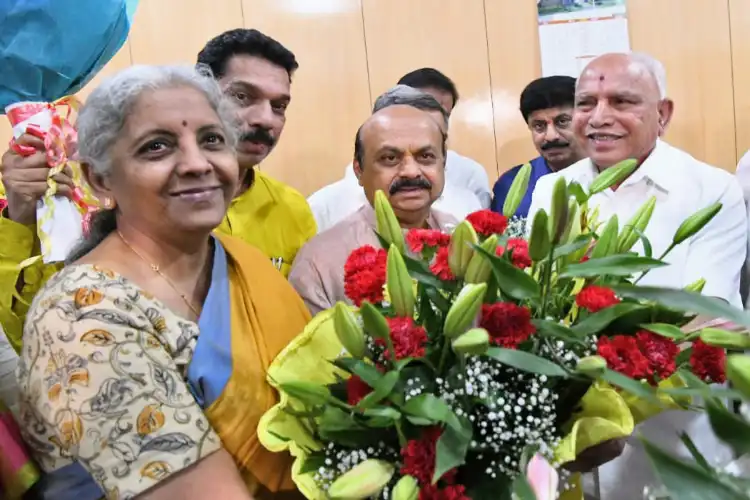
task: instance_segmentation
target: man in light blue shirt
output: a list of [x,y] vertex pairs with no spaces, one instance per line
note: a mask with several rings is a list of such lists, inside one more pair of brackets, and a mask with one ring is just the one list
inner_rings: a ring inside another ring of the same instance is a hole
[[[576,144],[571,126],[575,89],[575,79],[567,76],[552,76],[534,80],[523,91],[520,98],[520,111],[531,132],[532,140],[540,156],[530,161],[532,170],[527,191],[515,215],[519,217],[527,217],[532,193],[537,182],[542,176],[564,169],[583,158],[580,148]],[[509,190],[522,165],[518,165],[505,172],[494,185],[494,195],[491,208],[497,212],[501,212]]]

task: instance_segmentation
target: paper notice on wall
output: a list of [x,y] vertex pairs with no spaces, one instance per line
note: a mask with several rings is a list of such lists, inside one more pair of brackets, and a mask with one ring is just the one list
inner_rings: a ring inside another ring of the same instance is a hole
[[613,52],[630,52],[626,6],[626,0],[537,0],[538,8],[538,23],[540,42],[542,70],[543,76],[566,75],[577,78],[591,59],[603,54]]

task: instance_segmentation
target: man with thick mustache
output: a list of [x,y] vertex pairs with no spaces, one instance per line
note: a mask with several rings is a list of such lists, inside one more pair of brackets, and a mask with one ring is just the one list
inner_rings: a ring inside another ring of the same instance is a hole
[[315,220],[305,198],[297,191],[255,168],[269,155],[279,140],[286,121],[286,111],[291,101],[291,79],[298,66],[294,54],[277,41],[254,29],[235,29],[221,34],[208,42],[198,56],[198,63],[209,66],[226,94],[233,97],[239,107],[243,130],[237,154],[243,180],[219,231],[236,236],[260,249],[283,274],[287,275],[298,251],[317,231]]
[[457,222],[450,216],[432,209],[432,205],[442,192],[445,181],[446,137],[444,125],[427,112],[408,105],[393,105],[376,112],[361,126],[356,135],[353,164],[355,172],[369,202],[347,218],[313,238],[299,253],[289,276],[290,282],[301,296],[313,315],[334,305],[338,301],[347,301],[344,288],[344,267],[349,254],[359,247],[366,245],[380,248],[375,232],[374,196],[377,190],[382,190],[388,197],[402,228],[428,228],[450,230]]
[[[543,177],[536,185],[529,214],[531,218],[540,209],[549,210],[553,186],[559,177],[588,186],[598,173],[626,159],[637,159],[640,163],[637,169],[618,186],[594,195],[589,202],[590,210],[599,209],[601,222],[617,214],[622,227],[640,207],[652,197],[656,197],[656,206],[645,234],[651,244],[654,257],[661,255],[670,244],[678,226],[694,212],[719,201],[722,205],[721,211],[699,233],[676,247],[665,259],[669,265],[650,272],[639,284],[644,285],[681,288],[701,278],[707,280],[702,294],[721,298],[738,307],[742,306],[739,292],[740,274],[745,259],[747,236],[747,220],[741,187],[730,173],[701,162],[683,151],[660,140],[672,117],[674,103],[667,97],[665,70],[659,62],[645,54],[607,54],[590,61],[577,82],[573,127],[577,138],[588,157],[560,172]],[[731,457],[731,452],[716,440],[704,415],[686,411],[666,411],[639,425],[633,437],[629,438],[621,456],[600,468],[601,500],[629,500],[642,497],[644,485],[657,484],[649,463],[636,436],[640,434],[663,449],[689,457],[678,435],[686,431],[707,458],[720,464]],[[644,253],[640,241],[633,251]]]
[[[584,157],[575,140],[572,127],[572,122],[575,88],[575,79],[568,76],[551,76],[537,79],[528,84],[520,95],[520,112],[531,133],[532,141],[540,156],[530,161],[531,173],[526,193],[515,214],[519,217],[526,217],[531,203],[531,197],[537,182],[542,176],[565,169]],[[491,209],[500,213],[511,186],[523,165],[519,165],[505,172],[495,183]]]

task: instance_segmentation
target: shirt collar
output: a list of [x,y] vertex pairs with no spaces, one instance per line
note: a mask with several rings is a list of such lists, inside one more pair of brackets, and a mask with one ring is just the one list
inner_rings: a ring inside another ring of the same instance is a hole
[[[377,224],[375,214],[375,210],[368,202],[359,209],[359,213],[367,223],[372,229],[376,229]],[[427,226],[431,229],[441,229],[440,224],[435,215],[434,211],[431,210],[429,215],[427,219]]]
[[[676,171],[680,168],[677,164],[677,158],[671,157],[671,146],[657,138],[656,146],[641,164],[622,184],[622,186],[634,185],[644,180],[652,182],[665,192],[669,192],[673,182],[680,178]],[[598,172],[592,161],[588,160],[590,171],[592,178],[597,176]]]

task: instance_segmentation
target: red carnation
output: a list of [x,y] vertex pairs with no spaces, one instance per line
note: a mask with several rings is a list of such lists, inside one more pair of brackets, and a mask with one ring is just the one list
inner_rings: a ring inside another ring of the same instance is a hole
[[467,216],[466,219],[474,228],[477,233],[483,236],[488,237],[494,234],[502,234],[506,230],[508,223],[508,219],[504,216],[488,209],[484,209],[472,213]]
[[598,354],[606,360],[608,366],[614,370],[636,380],[647,379],[651,376],[652,372],[649,361],[639,348],[636,338],[631,336],[619,335],[611,337],[603,336],[598,339]]
[[[401,451],[403,462],[400,471],[402,475],[409,475],[415,478],[421,486],[431,485],[436,463],[436,444],[442,433],[442,429],[436,426],[425,428],[419,440],[409,440],[406,445]],[[455,474],[455,469],[446,473],[443,477],[452,479]]]
[[425,247],[431,248],[435,248],[448,245],[450,242],[450,235],[444,233],[438,230],[428,229],[410,229],[406,235],[406,242],[410,250],[415,253],[421,253]]
[[[422,358],[425,354],[425,345],[428,339],[425,329],[419,325],[415,325],[412,318],[395,317],[397,318],[387,318],[391,333],[391,339],[397,360],[408,358]],[[382,339],[376,339],[376,344],[386,347],[386,342]],[[390,351],[386,349],[385,354],[386,358],[390,358]]]
[[436,485],[427,484],[421,488],[419,494],[419,500],[472,500],[466,494],[465,486],[457,484],[448,485],[442,488],[440,488]]
[[526,307],[506,302],[483,304],[482,309],[480,326],[488,331],[492,343],[505,348],[515,348],[537,331],[531,322],[531,311]]
[[690,358],[690,362],[694,374],[705,381],[713,383],[722,383],[726,381],[725,369],[726,361],[726,354],[723,348],[706,345],[702,340],[698,339],[692,344],[692,353]]
[[446,281],[454,280],[455,278],[449,266],[449,246],[442,246],[437,252],[434,260],[430,267],[431,272],[440,279]]
[[616,296],[613,290],[609,288],[600,286],[590,285],[583,288],[576,297],[576,304],[580,307],[594,313],[611,306],[618,304],[620,301]]
[[354,250],[349,256],[344,267],[345,294],[356,306],[360,306],[364,300],[375,304],[383,301],[383,290],[386,280],[386,270],[387,252],[381,249],[377,250],[369,244]]
[[346,383],[347,399],[348,404],[353,406],[358,404],[364,397],[371,393],[373,389],[362,380],[362,379],[355,375],[351,375]]
[[[656,374],[662,379],[666,379],[676,371],[676,358],[679,353],[679,348],[672,339],[667,338],[646,330],[641,330],[636,335],[636,340],[641,352],[647,359],[651,371]],[[655,382],[652,376],[651,383]]]
[[[507,250],[510,252],[513,265],[521,269],[526,269],[532,265],[532,261],[529,255],[528,241],[520,238],[510,238],[507,243]],[[495,253],[499,256],[503,256],[505,254],[506,248],[499,245]]]

